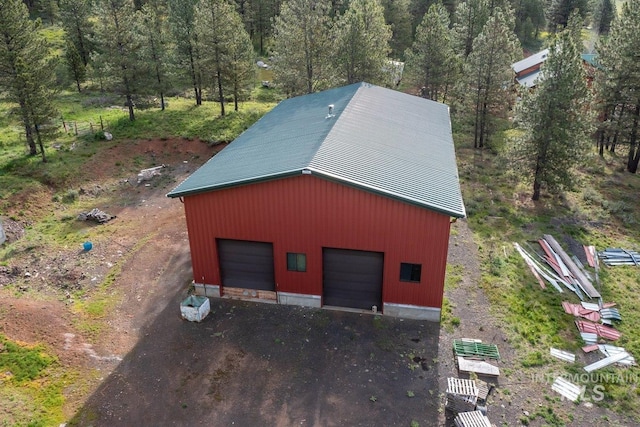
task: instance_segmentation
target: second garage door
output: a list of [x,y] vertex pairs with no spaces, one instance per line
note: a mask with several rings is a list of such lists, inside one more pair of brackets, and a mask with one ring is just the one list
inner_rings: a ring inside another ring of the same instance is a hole
[[374,305],[380,309],[382,305],[382,289],[384,257],[383,253],[329,248],[323,248],[323,304],[326,305],[371,310]]
[[222,286],[229,287],[271,291],[275,291],[273,248],[271,243],[249,241],[218,239],[217,244],[221,272]]

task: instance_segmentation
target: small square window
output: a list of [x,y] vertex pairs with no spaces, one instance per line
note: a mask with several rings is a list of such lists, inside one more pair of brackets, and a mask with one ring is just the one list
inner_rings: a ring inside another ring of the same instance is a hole
[[306,254],[300,253],[287,253],[287,270],[290,271],[306,272]]
[[411,282],[420,282],[421,278],[421,264],[401,263],[400,270],[400,281]]

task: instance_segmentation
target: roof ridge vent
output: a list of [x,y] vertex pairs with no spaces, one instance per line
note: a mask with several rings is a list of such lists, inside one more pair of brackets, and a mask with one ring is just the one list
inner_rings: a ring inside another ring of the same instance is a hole
[[334,104],[329,104],[328,107],[328,113],[325,118],[328,119],[333,117],[336,115],[333,113],[334,109]]

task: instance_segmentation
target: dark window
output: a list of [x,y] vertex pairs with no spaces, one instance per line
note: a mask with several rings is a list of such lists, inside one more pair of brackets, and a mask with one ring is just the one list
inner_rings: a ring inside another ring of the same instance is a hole
[[306,254],[300,253],[287,253],[287,270],[291,271],[306,272]]
[[421,278],[421,264],[401,263],[400,278],[401,281],[410,282],[420,282]]

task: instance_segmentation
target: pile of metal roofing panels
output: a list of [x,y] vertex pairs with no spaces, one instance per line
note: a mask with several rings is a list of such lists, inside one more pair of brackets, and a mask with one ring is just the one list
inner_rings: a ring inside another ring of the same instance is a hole
[[565,379],[561,377],[557,377],[552,385],[552,389],[571,401],[576,402],[583,394],[586,388],[585,386],[580,386],[576,385]]
[[606,344],[602,345],[599,345],[598,348],[606,357],[610,357],[615,355],[619,353],[623,353],[627,355],[627,357],[617,362],[624,365],[635,365],[635,358],[628,353],[625,348]]
[[552,235],[545,234],[544,239],[538,240],[547,256],[547,262],[567,281],[575,285],[576,293],[580,296],[578,289],[591,298],[600,298],[600,293],[594,287],[584,270],[571,259],[558,243]]
[[596,344],[598,340],[598,336],[596,333],[586,332],[580,332],[581,337],[584,342],[589,345],[591,345]]
[[602,305],[602,307],[598,304],[582,302],[581,304],[574,304],[567,301],[563,301],[562,304],[564,311],[577,317],[582,317],[594,322],[600,321],[604,324],[611,326],[614,320],[617,321],[622,321],[619,310],[613,307],[616,303],[607,303]]
[[602,308],[600,311],[600,315],[602,319],[602,322],[607,324],[611,324],[613,319],[614,320],[621,321],[621,316],[617,308],[616,308],[610,307],[612,308]]
[[593,371],[610,365],[616,363],[620,362],[630,356],[627,352],[621,352],[613,355],[600,360],[584,367],[584,370],[589,373]]
[[[582,333],[596,334],[599,337],[604,338],[610,340],[616,340],[620,338],[621,334],[620,332],[613,328],[605,325],[590,322],[581,320],[576,320],[575,323],[579,331]],[[588,343],[591,342],[586,340],[584,341]]]
[[492,344],[483,344],[481,340],[473,339],[464,338],[460,339],[454,339],[453,346],[454,352],[456,356],[499,360],[500,358],[498,347]]
[[[538,281],[542,288],[546,288],[545,280],[560,292],[563,293],[563,286],[576,294],[582,301],[585,295],[591,298],[600,298],[600,293],[593,287],[591,274],[585,270],[581,262],[575,257],[569,257],[552,235],[545,235],[538,242],[543,250],[543,254],[530,247],[530,251],[527,251],[515,242],[514,246]],[[585,246],[585,251],[593,256],[587,256],[588,264],[595,266],[593,259],[595,248]],[[598,280],[596,265],[596,283]]]
[[608,266],[631,265],[640,266],[640,253],[631,250],[627,250],[619,248],[608,248],[598,253],[599,258]]
[[574,304],[567,301],[562,301],[562,306],[564,310],[567,314],[571,314],[577,317],[581,317],[585,318],[594,322],[598,322],[601,316],[598,310],[594,310],[585,308],[579,304]]
[[565,282],[558,276],[554,272],[550,270],[537,260],[537,258],[522,248],[518,243],[514,243],[514,246],[524,260],[527,265],[540,284],[541,288],[546,289],[544,279],[554,286],[558,292],[562,293],[564,289],[558,284],[561,283],[572,291],[574,290],[573,286]]
[[[634,357],[629,354],[624,348],[611,345],[598,345],[596,346],[606,357],[584,367],[584,370],[590,373],[595,370],[614,364],[619,364],[629,366],[636,365]],[[591,351],[592,346],[582,349]]]
[[575,361],[575,354],[558,349],[551,347],[550,350],[550,355],[559,359],[567,362],[574,363]]

